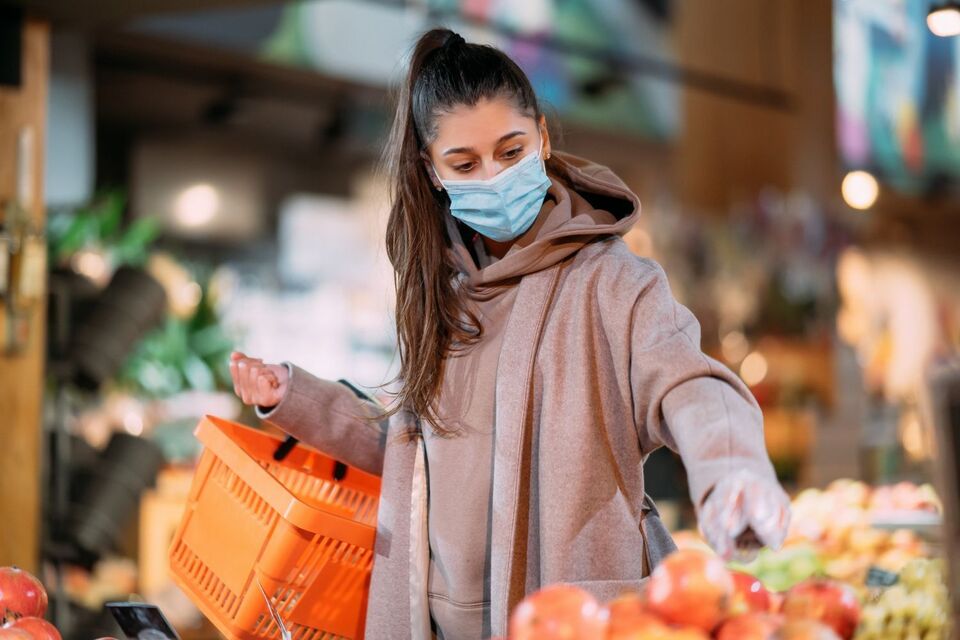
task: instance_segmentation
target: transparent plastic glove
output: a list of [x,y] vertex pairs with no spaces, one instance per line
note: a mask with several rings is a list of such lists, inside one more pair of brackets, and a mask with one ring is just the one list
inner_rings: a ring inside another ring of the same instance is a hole
[[701,506],[698,517],[700,532],[714,550],[725,560],[734,559],[743,563],[753,559],[763,545],[779,550],[785,540],[790,522],[790,500],[777,482],[748,470],[740,469],[723,478],[715,485]]

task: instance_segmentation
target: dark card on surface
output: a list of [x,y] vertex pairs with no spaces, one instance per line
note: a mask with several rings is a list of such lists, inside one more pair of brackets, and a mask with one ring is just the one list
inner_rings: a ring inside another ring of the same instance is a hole
[[107,608],[112,613],[126,637],[131,640],[180,640],[180,638],[157,606],[143,603],[129,602],[114,602],[105,604]]

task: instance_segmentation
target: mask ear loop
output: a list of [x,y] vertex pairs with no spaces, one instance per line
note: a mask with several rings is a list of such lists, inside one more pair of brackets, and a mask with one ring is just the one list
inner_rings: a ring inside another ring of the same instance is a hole
[[540,136],[540,148],[538,152],[538,156],[540,159],[544,173],[546,173],[546,160],[550,158],[550,153],[548,152],[546,156],[542,156],[542,154],[544,143],[544,137],[538,126],[538,132]]
[[[442,185],[443,183],[438,174],[431,160],[430,165],[432,170],[437,181]],[[440,186],[435,186],[437,191],[442,191],[444,187]]]
[[[442,186],[443,182],[440,178],[439,175],[431,159],[424,149],[421,149],[420,154],[422,159],[428,161],[435,178]],[[444,187],[434,185],[434,188],[438,191],[442,191]]]

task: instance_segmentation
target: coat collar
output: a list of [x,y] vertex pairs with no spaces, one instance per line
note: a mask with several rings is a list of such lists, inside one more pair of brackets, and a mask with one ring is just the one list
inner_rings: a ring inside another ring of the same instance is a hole
[[529,404],[531,397],[534,362],[549,305],[557,286],[564,261],[544,270],[525,276],[521,282],[513,309],[505,329],[497,370],[496,391],[496,426],[492,496],[491,613],[492,634],[505,637],[510,609],[524,596],[525,564],[516,542],[526,537],[528,487],[522,486],[523,470],[529,463],[530,439],[527,428],[530,423]]

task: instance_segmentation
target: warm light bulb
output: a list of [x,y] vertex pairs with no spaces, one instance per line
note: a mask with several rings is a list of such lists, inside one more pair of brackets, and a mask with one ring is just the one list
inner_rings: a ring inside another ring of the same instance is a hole
[[743,361],[740,368],[740,373],[741,377],[748,386],[754,386],[763,381],[767,374],[768,370],[768,364],[766,359],[760,352],[751,352]]
[[852,171],[844,177],[841,187],[842,195],[846,203],[854,209],[865,210],[869,208],[875,203],[878,196],[879,188],[876,178],[866,171]]
[[189,281],[175,287],[171,293],[170,298],[170,305],[173,312],[177,317],[185,318],[191,316],[195,311],[202,297],[202,289],[198,283]]
[[174,206],[174,213],[179,223],[186,227],[200,227],[210,222],[218,213],[220,206],[220,194],[214,187],[208,184],[197,184],[187,188],[177,196]]
[[746,356],[749,349],[749,343],[744,335],[741,331],[731,331],[722,338],[721,346],[723,357],[730,363],[738,363]]
[[951,4],[930,11],[927,16],[927,24],[931,32],[938,36],[945,37],[960,35],[960,6],[955,4]]
[[139,436],[143,434],[144,427],[143,418],[140,414],[135,411],[130,411],[123,416],[123,426],[128,433],[132,435]]
[[71,265],[74,271],[96,282],[98,285],[105,286],[109,280],[110,275],[110,268],[106,257],[102,251],[90,249],[86,249],[77,252],[71,259]]

